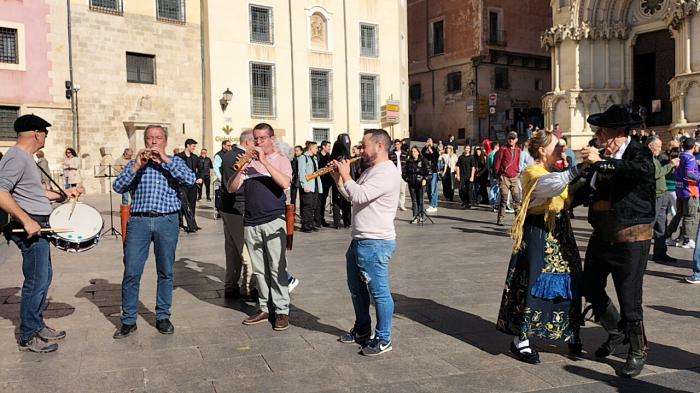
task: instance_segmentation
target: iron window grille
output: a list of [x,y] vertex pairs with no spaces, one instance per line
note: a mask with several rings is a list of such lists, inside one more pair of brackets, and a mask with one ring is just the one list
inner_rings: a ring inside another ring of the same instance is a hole
[[157,0],[157,19],[163,21],[179,23],[185,24],[185,0]]
[[360,26],[361,56],[374,57],[378,57],[377,36],[377,27],[376,25],[361,23]]
[[322,141],[329,141],[330,139],[330,129],[328,128],[313,128],[312,131],[312,138],[316,143],[320,145]]
[[254,5],[250,5],[249,11],[250,17],[250,41],[256,43],[260,43],[273,44],[273,29],[272,8]]
[[19,64],[18,47],[18,33],[17,29],[2,27],[0,27],[0,63],[4,63]]
[[153,55],[126,52],[127,70],[127,82],[149,84],[155,84],[155,56]]
[[378,101],[377,97],[378,89],[377,84],[378,78],[374,75],[361,75],[360,80],[361,120],[376,120],[378,111],[377,106]]
[[16,134],[14,131],[14,124],[15,120],[19,117],[19,107],[5,106],[0,106],[0,140],[16,140]]
[[447,75],[447,93],[454,93],[462,91],[462,79],[461,81],[462,74],[460,70],[456,72],[452,72]]
[[90,0],[89,6],[90,10],[106,13],[117,15],[123,15],[123,5],[122,0]]
[[331,117],[330,103],[331,93],[330,83],[331,75],[329,71],[317,70],[311,70],[310,72],[311,118],[318,118],[327,119]]
[[267,118],[271,118],[275,117],[274,97],[275,93],[274,76],[274,66],[269,64],[255,63],[250,63],[250,70],[251,108],[251,117]]

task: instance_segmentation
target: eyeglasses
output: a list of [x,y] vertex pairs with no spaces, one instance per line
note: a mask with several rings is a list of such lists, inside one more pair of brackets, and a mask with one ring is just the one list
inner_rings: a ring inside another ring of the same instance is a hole
[[257,142],[260,141],[264,141],[270,138],[270,136],[262,136],[258,137],[254,137],[253,140]]

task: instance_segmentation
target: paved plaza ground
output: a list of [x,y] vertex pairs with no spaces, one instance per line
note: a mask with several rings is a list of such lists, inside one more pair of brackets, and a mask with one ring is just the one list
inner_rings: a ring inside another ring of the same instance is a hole
[[[176,328],[174,336],[159,335],[154,326],[155,268],[151,257],[142,280],[139,331],[133,336],[116,342],[111,336],[119,322],[122,263],[121,241],[110,237],[103,238],[95,249],[76,255],[53,250],[54,277],[46,316],[49,326],[68,330],[57,352],[49,354],[20,353],[16,345],[22,260],[15,246],[0,245],[0,391],[15,392],[417,392],[700,392],[700,288],[680,281],[690,273],[691,250],[673,249],[669,252],[682,260],[674,265],[649,262],[644,289],[646,327],[650,345],[648,365],[637,380],[621,380],[614,373],[623,363],[626,347],[610,359],[598,362],[591,354],[605,337],[601,327],[589,322],[583,329],[584,350],[589,352],[579,359],[568,358],[565,346],[535,341],[544,362],[534,366],[519,362],[508,354],[509,337],[494,330],[511,244],[504,227],[496,227],[494,214],[485,210],[463,211],[454,204],[441,206],[432,224],[421,227],[409,224],[410,212],[399,212],[396,222],[398,250],[391,262],[391,289],[396,303],[393,351],[374,359],[359,355],[357,346],[338,343],[335,337],[353,325],[353,312],[346,284],[344,254],[349,241],[349,230],[326,229],[314,234],[296,233],[294,249],[289,255],[290,269],[302,282],[292,295],[291,329],[275,333],[268,324],[245,327],[240,322],[255,309],[254,305],[223,299],[224,269],[222,222],[213,220],[212,208],[199,208],[199,223],[203,230],[195,234],[181,234],[176,260],[172,321]],[[573,220],[582,253],[591,230],[583,218]],[[85,199],[104,212],[109,227],[107,196],[92,196]],[[576,217],[585,217],[585,211],[579,210]]]

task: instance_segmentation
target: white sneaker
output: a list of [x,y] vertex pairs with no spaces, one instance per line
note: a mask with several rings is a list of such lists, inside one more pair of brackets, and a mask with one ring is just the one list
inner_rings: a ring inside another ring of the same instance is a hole
[[300,280],[296,278],[292,277],[289,281],[288,286],[288,292],[290,293],[297,287],[300,282]]
[[399,210],[404,211],[405,211],[408,209],[404,206],[399,206]]
[[428,213],[433,213],[437,212],[438,209],[435,207],[429,207],[425,209],[425,212]]
[[678,245],[678,241],[671,238],[669,238],[665,240],[665,244],[668,246],[677,247]]
[[688,239],[688,241],[683,243],[681,246],[681,248],[688,249],[693,249],[695,248],[695,244],[694,240],[690,239]]

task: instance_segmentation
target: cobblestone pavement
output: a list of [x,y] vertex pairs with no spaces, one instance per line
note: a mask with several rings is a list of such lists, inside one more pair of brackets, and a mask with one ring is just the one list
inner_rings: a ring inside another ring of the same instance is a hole
[[[531,391],[572,392],[700,392],[700,334],[699,287],[680,282],[690,271],[691,250],[672,248],[671,254],[683,260],[675,265],[649,263],[645,284],[645,317],[650,346],[649,362],[640,378],[632,381],[618,379],[613,371],[622,365],[625,349],[607,361],[596,361],[590,354],[605,337],[601,327],[589,322],[583,331],[584,349],[590,353],[577,360],[566,357],[566,347],[536,340],[544,363],[534,366],[515,361],[508,353],[509,337],[494,330],[510,247],[505,228],[494,225],[495,214],[484,210],[466,211],[442,204],[433,223],[420,227],[408,224],[409,212],[399,212],[396,225],[399,236],[397,252],[391,263],[391,287],[396,304],[393,352],[374,358],[362,357],[356,346],[338,343],[335,336],[352,326],[353,314],[345,280],[344,253],[349,241],[349,231],[325,229],[315,234],[297,233],[293,252],[289,255],[290,269],[302,282],[292,295],[291,329],[275,333],[268,324],[245,327],[240,323],[255,305],[224,301],[222,283],[224,264],[221,221],[214,221],[212,209],[202,205],[198,213],[202,232],[181,235],[177,254],[172,321],[177,332],[171,336],[160,335],[154,327],[155,277],[154,261],[150,258],[142,281],[139,331],[132,337],[115,342],[111,336],[118,322],[122,268],[121,242],[111,237],[103,238],[95,249],[75,255],[53,250],[54,278],[46,315],[49,326],[68,330],[68,335],[57,352],[44,355],[18,352],[15,340],[18,320],[21,273],[20,255],[14,245],[0,245],[0,391],[14,392],[177,392],[181,391],[204,392],[508,392]],[[579,246],[584,252],[590,228],[582,218],[574,221]],[[107,197],[92,196],[86,200],[107,213]]]

